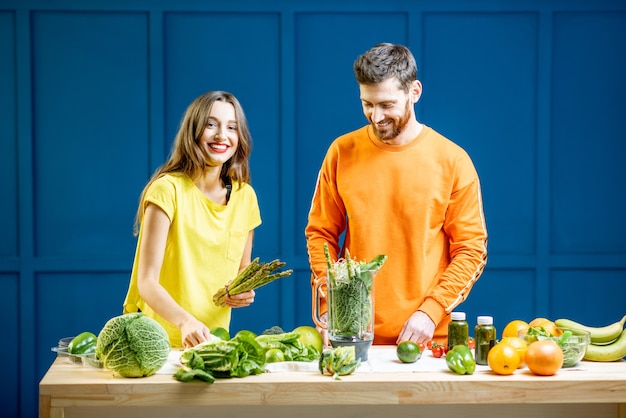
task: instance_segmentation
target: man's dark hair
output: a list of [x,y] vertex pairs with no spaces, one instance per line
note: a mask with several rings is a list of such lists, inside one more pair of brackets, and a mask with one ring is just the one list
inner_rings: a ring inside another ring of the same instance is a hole
[[415,59],[410,50],[406,47],[401,45],[388,43],[382,43],[375,46],[357,58],[354,64],[354,71],[356,79],[359,84],[376,84],[391,78],[397,79],[401,88],[406,92],[408,92],[412,83],[417,79],[417,67]]

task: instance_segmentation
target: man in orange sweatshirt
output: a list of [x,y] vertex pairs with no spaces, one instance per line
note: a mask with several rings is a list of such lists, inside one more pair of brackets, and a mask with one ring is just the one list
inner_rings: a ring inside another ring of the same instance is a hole
[[360,56],[354,64],[354,71],[359,87],[363,112],[369,124],[337,138],[328,149],[320,170],[305,232],[313,280],[326,275],[324,243],[328,244],[332,261],[344,256],[346,247],[356,261],[368,261],[382,253],[389,257],[374,280],[375,292],[374,344],[397,344],[402,341],[426,342],[431,339],[445,341],[450,312],[466,299],[472,287],[483,271],[487,257],[487,235],[479,179],[471,159],[463,149],[416,119],[414,106],[420,99],[422,86],[417,77],[416,61],[407,47],[394,44],[379,44]]

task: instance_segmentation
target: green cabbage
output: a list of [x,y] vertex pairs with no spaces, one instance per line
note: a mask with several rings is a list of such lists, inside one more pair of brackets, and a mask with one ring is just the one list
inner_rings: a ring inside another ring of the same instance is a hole
[[131,313],[111,318],[104,326],[97,337],[96,354],[106,368],[124,377],[139,377],[150,376],[160,369],[166,363],[170,350],[169,338],[163,327],[153,319],[146,316],[142,313]]

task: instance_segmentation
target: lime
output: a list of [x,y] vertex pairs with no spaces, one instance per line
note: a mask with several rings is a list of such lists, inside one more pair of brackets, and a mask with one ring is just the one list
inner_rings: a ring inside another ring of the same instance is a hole
[[280,349],[276,348],[272,348],[267,350],[265,355],[266,363],[270,363],[281,362],[285,360],[284,354]]
[[257,336],[257,334],[251,331],[247,330],[239,330],[235,335],[235,337],[240,336],[249,337],[247,338],[255,339]]
[[217,327],[210,330],[210,333],[215,336],[221,339],[226,341],[230,340],[230,336],[228,331],[225,328],[221,327]]
[[399,360],[405,363],[413,363],[417,361],[421,356],[421,350],[418,344],[414,342],[410,341],[404,341],[397,345],[397,356]]
[[300,334],[299,341],[306,346],[310,346],[316,349],[320,354],[323,349],[323,339],[319,331],[315,328],[311,326],[299,326],[292,330]]

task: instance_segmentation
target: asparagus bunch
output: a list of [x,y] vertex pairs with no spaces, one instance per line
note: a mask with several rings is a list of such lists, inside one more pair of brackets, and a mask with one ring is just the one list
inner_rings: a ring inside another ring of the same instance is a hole
[[278,272],[274,272],[287,264],[277,259],[266,263],[260,262],[258,256],[243,270],[239,274],[231,283],[220,289],[214,294],[213,301],[216,306],[225,306],[224,301],[227,295],[236,295],[247,291],[254,290],[271,282],[280,278],[292,275],[292,270],[287,270]]

